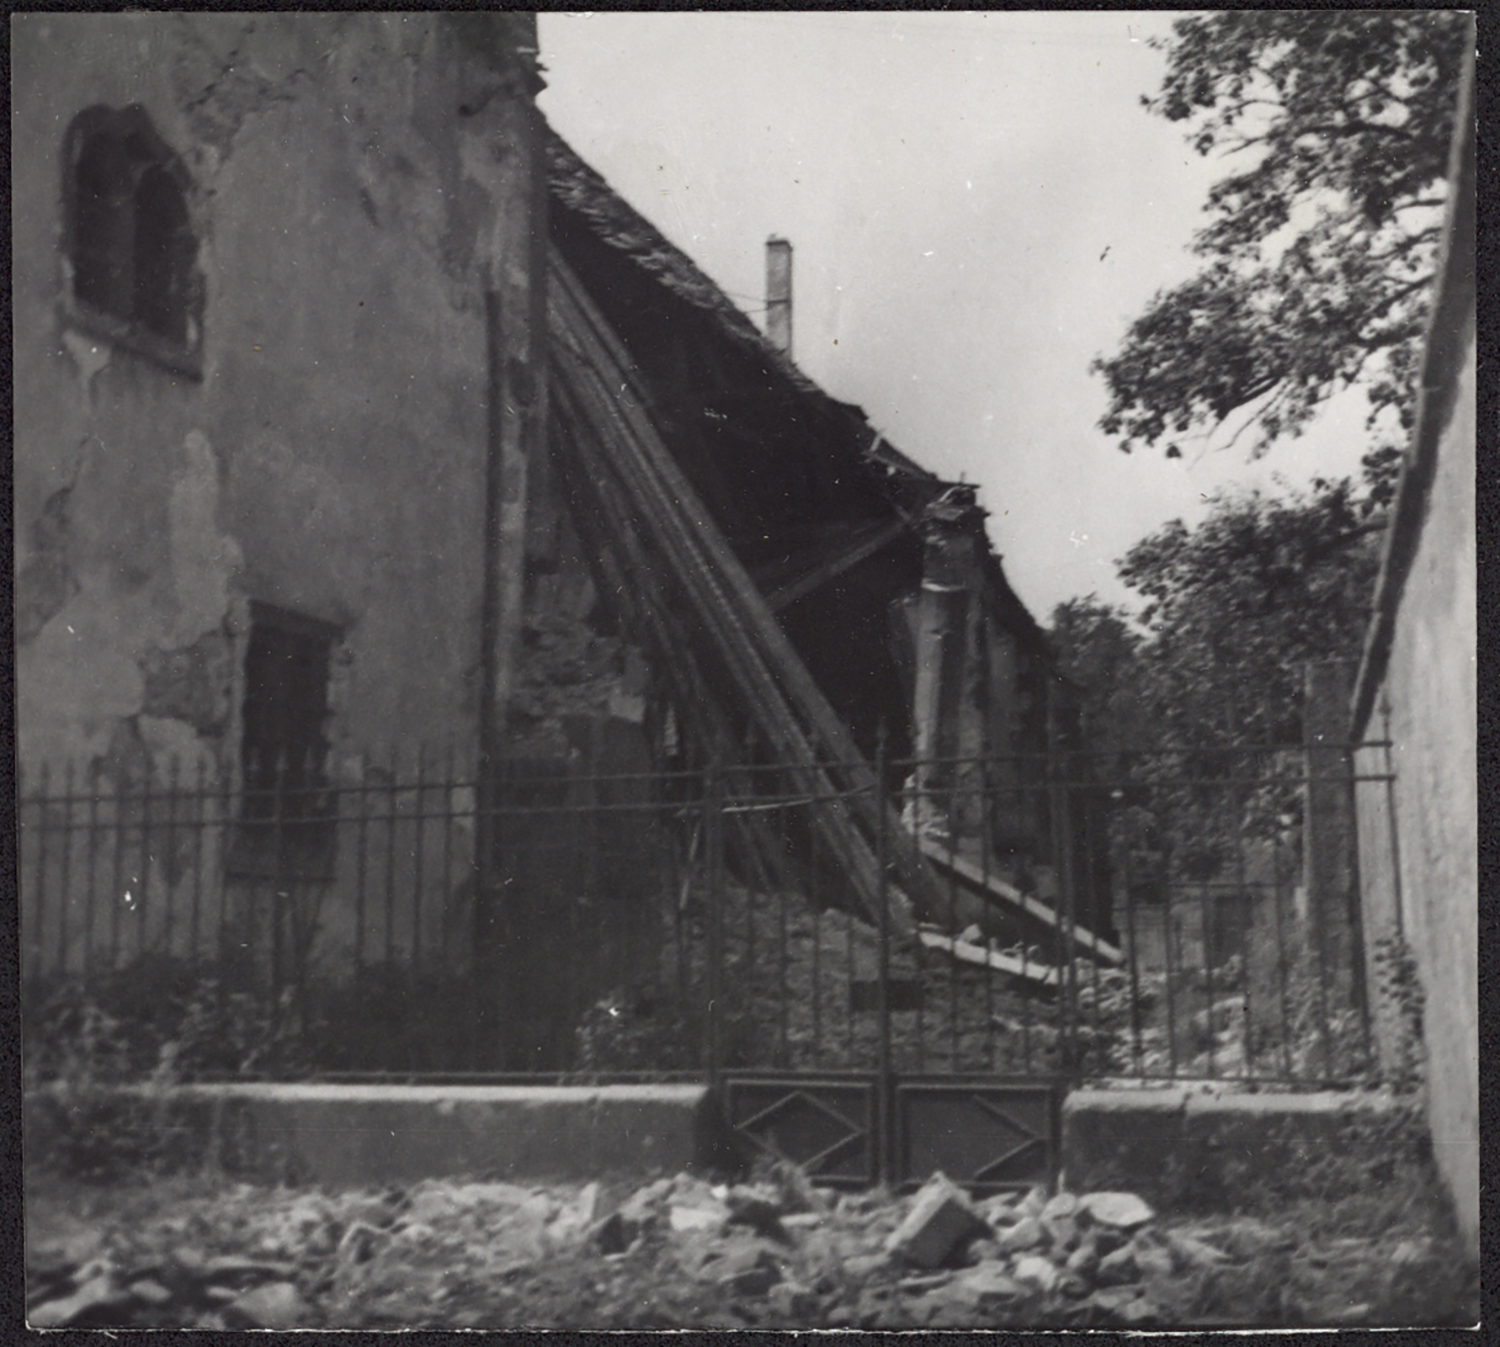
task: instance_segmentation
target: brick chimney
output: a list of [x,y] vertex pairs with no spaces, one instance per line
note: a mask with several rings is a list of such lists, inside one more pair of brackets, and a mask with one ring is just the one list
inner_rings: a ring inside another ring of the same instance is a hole
[[790,358],[792,354],[792,244],[787,240],[772,236],[766,242],[766,333],[771,343]]

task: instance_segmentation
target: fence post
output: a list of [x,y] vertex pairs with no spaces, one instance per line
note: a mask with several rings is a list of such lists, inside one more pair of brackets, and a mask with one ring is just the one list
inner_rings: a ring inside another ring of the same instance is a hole
[[879,724],[875,770],[877,797],[877,856],[879,916],[878,1017],[879,1048],[876,1111],[877,1177],[882,1184],[891,1184],[894,1169],[892,1116],[894,1107],[894,1089],[892,1072],[889,991],[888,809],[886,774],[887,734],[884,720]]
[[1355,880],[1352,760],[1345,741],[1349,714],[1351,670],[1345,661],[1309,662],[1304,667],[1303,732],[1307,783],[1304,798],[1304,871],[1308,908],[1320,961],[1320,978],[1331,983],[1340,1003],[1364,1012],[1363,952],[1358,943],[1357,890]]
[[708,1067],[711,1087],[717,1091],[723,1063],[721,1043],[723,931],[723,826],[724,792],[721,760],[716,750],[706,769],[703,794],[706,880],[708,889],[708,956],[707,979],[708,1011]]
[[496,926],[500,918],[495,870],[498,791],[498,759],[487,745],[478,756],[475,787],[476,820],[475,835],[473,921],[473,960],[470,992],[473,1002],[471,1009],[472,1033],[471,1066],[477,1070],[495,1070],[497,1063],[498,1035],[497,1013],[498,987]]
[[1056,682],[1050,679],[1047,683],[1047,769],[1053,854],[1058,890],[1061,955],[1059,992],[1063,1003],[1063,1063],[1071,1075],[1080,1067],[1077,1027],[1077,981],[1075,931],[1075,888],[1073,870],[1073,841],[1066,779],[1068,756],[1064,751]]

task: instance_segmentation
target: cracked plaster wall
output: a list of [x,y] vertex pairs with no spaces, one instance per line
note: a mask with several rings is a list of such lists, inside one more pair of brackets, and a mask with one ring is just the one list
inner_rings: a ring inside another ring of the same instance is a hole
[[[504,209],[462,165],[459,141],[492,129],[515,88],[462,50],[449,23],[438,15],[31,15],[13,24],[13,236],[18,744],[22,764],[101,761],[220,770],[233,758],[236,689],[250,596],[339,624],[344,633],[330,734],[341,762],[356,763],[375,745],[467,740],[476,714],[485,438],[485,336],[476,267]],[[190,203],[206,290],[203,380],[193,380],[89,335],[66,318],[61,226],[62,148],[69,121],[87,106],[141,104],[195,179]],[[491,109],[460,120],[456,91]]]

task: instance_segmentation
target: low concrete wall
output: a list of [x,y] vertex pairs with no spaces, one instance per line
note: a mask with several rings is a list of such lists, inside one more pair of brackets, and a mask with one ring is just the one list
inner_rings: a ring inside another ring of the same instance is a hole
[[1128,1189],[1164,1211],[1231,1211],[1311,1197],[1340,1198],[1361,1192],[1389,1178],[1398,1164],[1419,1158],[1425,1129],[1419,1104],[1398,1097],[1333,1093],[1259,1095],[1239,1094],[1208,1095],[1183,1089],[1074,1091],[1063,1103],[1062,1169],[1069,1190]]
[[[182,1087],[164,1094],[143,1094],[159,1103],[161,1124],[184,1165],[208,1163],[256,1180],[354,1188],[480,1174],[490,1178],[587,1179],[609,1174],[675,1173],[714,1160],[719,1138],[706,1086],[693,1084],[538,1087],[508,1086],[400,1086],[309,1084],[226,1084]],[[34,1126],[39,1115],[31,1106],[26,1110]]]

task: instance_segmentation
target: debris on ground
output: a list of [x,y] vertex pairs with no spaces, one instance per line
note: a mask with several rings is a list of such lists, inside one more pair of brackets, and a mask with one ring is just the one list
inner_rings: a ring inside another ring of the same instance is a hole
[[31,1327],[186,1327],[216,1329],[456,1327],[668,1328],[679,1327],[928,1328],[1052,1326],[1124,1328],[1239,1324],[1363,1325],[1465,1322],[1469,1304],[1445,1242],[1414,1228],[1361,1237],[1309,1237],[1294,1224],[1228,1216],[1165,1220],[1131,1192],[1006,1193],[975,1199],[940,1173],[905,1197],[881,1190],[839,1194],[785,1174],[734,1185],[683,1174],[650,1182],[558,1185],[433,1181],[377,1192],[328,1193],[205,1182],[193,1191],[141,1193],[112,1212],[70,1222],[58,1216],[68,1203],[56,1194],[28,1194],[27,1305]]

